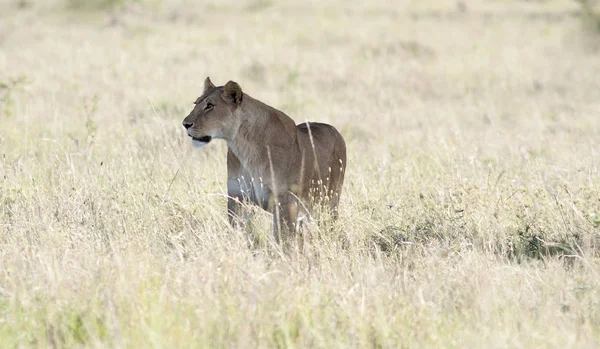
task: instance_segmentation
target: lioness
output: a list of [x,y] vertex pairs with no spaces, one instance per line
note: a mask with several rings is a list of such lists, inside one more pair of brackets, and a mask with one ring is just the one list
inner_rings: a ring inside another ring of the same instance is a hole
[[303,218],[310,213],[315,204],[322,204],[329,208],[335,219],[343,183],[346,163],[346,148],[344,139],[333,126],[321,123],[303,123],[296,126],[293,120],[284,113],[261,102],[242,92],[240,85],[232,81],[217,88],[207,76],[204,85],[204,92],[195,102],[195,107],[183,121],[183,125],[195,146],[201,147],[209,143],[213,138],[226,140],[228,147],[227,160],[228,216],[232,225],[240,225],[245,203],[251,202],[273,214],[273,228],[275,239],[279,241],[281,231],[296,232]]

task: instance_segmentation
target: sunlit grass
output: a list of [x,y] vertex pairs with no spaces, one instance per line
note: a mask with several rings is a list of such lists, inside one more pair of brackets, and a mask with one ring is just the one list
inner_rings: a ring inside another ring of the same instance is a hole
[[[598,238],[600,231],[600,103],[600,61],[597,51],[582,47],[580,18],[571,14],[577,3],[541,2],[440,2],[393,4],[388,2],[346,3],[247,1],[241,3],[174,1],[133,2],[107,10],[80,11],[59,0],[20,6],[15,2],[0,1],[0,347],[176,347],[362,347],[597,347],[600,338]],[[247,233],[229,228],[225,212],[225,144],[214,142],[202,152],[192,149],[181,125],[208,74],[216,84],[236,80],[248,94],[284,111],[298,122],[307,120],[331,123],[343,133],[348,145],[348,168],[338,222],[315,223],[305,235],[304,250],[285,253],[272,240],[269,214],[258,211],[252,226],[258,241],[249,249]]]

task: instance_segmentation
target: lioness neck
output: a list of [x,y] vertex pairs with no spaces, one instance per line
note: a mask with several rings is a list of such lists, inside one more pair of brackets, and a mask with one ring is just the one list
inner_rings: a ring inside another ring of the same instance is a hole
[[245,168],[255,176],[264,176],[268,174],[263,172],[270,162],[267,148],[271,146],[287,146],[292,147],[296,141],[297,133],[295,123],[293,120],[282,112],[263,103],[245,94],[242,104],[239,111],[240,125],[234,138],[228,141],[228,146],[240,161]]

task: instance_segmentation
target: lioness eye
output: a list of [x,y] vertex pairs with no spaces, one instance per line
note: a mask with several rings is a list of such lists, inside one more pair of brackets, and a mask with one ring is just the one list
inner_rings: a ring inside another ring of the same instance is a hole
[[208,102],[204,109],[207,110],[211,109],[215,106],[213,104],[209,103]]

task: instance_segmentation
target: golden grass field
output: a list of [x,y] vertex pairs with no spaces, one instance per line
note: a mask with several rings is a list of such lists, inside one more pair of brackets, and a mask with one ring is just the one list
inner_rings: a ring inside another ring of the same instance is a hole
[[[585,25],[576,1],[301,1],[120,1],[127,4],[110,9],[92,6],[107,0],[0,0],[0,348],[401,348],[594,348],[600,346],[600,37]],[[304,251],[283,252],[272,240],[269,214],[258,212],[254,230],[263,237],[261,244],[249,249],[244,233],[228,227],[225,211],[225,143],[216,141],[201,151],[193,149],[181,123],[202,91],[206,75],[219,85],[234,79],[250,95],[287,113],[297,122],[309,120],[334,124],[345,137],[348,149],[348,167],[338,222],[312,226]]]

